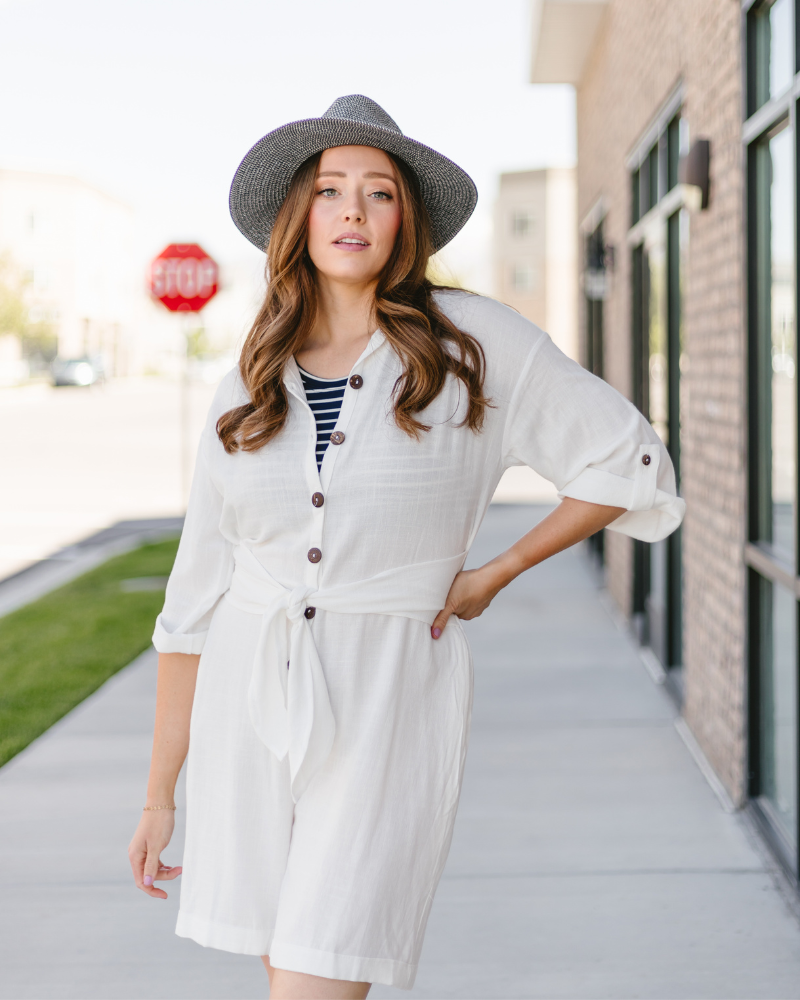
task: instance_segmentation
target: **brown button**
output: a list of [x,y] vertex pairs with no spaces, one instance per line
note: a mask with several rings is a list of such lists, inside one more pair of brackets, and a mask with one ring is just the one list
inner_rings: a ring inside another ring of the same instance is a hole
[[650,464],[651,462],[651,458],[649,454],[646,454],[642,456],[642,463],[646,466]]
[[304,614],[305,618],[310,620],[314,618],[316,612],[316,608],[312,606],[305,608]]
[[359,389],[363,384],[363,378],[359,375],[352,375],[349,381],[350,386],[354,389]]
[[316,508],[323,506],[324,502],[324,495],[320,492],[315,492],[311,498],[312,505]]
[[311,548],[308,552],[308,560],[312,563],[317,563],[321,560],[322,556],[321,550],[317,548]]
[[330,439],[331,443],[335,445],[339,445],[344,442],[345,438],[345,434],[340,431],[335,431],[331,434]]

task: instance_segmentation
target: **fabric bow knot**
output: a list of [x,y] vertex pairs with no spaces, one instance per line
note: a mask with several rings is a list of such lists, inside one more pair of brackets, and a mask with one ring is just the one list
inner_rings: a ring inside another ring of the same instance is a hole
[[419,620],[430,625],[444,604],[452,580],[463,564],[466,552],[434,561],[398,567],[362,581],[317,590],[307,585],[283,587],[245,546],[234,549],[235,569],[227,599],[243,611],[261,615],[262,619],[247,698],[250,718],[258,737],[280,761],[288,757],[292,797],[296,802],[331,753],[335,734],[335,722],[324,673],[305,609],[311,605],[333,612],[386,614]]

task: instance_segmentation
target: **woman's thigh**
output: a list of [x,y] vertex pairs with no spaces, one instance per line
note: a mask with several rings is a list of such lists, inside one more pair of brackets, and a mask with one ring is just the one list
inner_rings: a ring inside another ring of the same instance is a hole
[[342,980],[336,980],[272,968],[267,955],[261,957],[269,976],[271,1000],[362,1000],[367,997],[372,984]]

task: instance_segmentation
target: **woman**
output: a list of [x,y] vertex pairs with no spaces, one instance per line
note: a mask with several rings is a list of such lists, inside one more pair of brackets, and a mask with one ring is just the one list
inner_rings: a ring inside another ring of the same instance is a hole
[[[159,861],[173,831],[174,785],[189,748],[185,869],[177,932],[207,946],[264,957],[273,997],[365,997],[372,982],[412,987],[430,906],[449,848],[463,771],[471,704],[471,659],[459,620],[477,617],[516,575],[605,526],[652,542],[677,528],[683,513],[668,455],[647,421],[620,395],[561,354],[541,330],[493,300],[431,286],[425,277],[429,257],[456,234],[475,208],[475,187],[460,167],[404,135],[378,105],[360,95],[338,99],[322,118],[293,123],[265,136],[245,157],[230,191],[233,221],[252,242],[267,249],[268,285],[265,302],[248,337],[238,369],[224,378],[203,435],[183,536],[153,641],[160,654],[156,726],[147,804],[129,851],[136,884],[152,897],[167,897],[153,882],[181,874]],[[527,463],[559,486],[559,507],[511,548],[478,570],[460,569],[504,469]]]

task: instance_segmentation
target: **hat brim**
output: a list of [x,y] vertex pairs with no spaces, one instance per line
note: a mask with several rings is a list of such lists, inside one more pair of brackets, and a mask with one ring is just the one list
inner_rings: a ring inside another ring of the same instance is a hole
[[246,238],[262,251],[266,250],[277,214],[287,195],[293,176],[302,163],[311,156],[329,148],[348,145],[365,145],[384,150],[402,159],[416,174],[431,222],[433,249],[438,251],[454,238],[471,216],[477,202],[477,189],[469,175],[449,159],[430,148],[397,132],[378,126],[342,119],[316,118],[292,122],[269,133],[251,148],[236,171],[230,191],[229,204],[233,221]]

